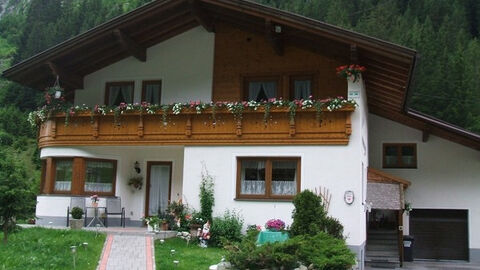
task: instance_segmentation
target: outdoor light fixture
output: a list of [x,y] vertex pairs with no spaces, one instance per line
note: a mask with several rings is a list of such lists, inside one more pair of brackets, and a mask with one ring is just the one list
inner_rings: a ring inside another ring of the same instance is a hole
[[274,30],[276,31],[274,32],[278,34],[282,33],[282,26],[278,25],[275,25]]
[[137,173],[140,174],[141,171],[139,162],[137,160],[134,165],[134,168]]

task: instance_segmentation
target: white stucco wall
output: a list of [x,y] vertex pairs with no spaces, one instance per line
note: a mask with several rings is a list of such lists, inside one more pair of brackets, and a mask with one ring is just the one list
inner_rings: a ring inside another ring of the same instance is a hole
[[[368,147],[366,118],[366,108],[364,98],[363,82],[353,84],[349,83],[349,91],[358,91],[356,98],[360,106],[352,115],[352,133],[349,144],[345,146],[215,146],[185,146],[183,198],[196,209],[200,208],[198,193],[201,179],[202,164],[204,163],[211,175],[215,177],[215,215],[221,215],[227,209],[239,211],[244,218],[245,225],[252,224],[264,225],[267,220],[274,218],[279,218],[286,221],[287,225],[291,225],[292,221],[291,217],[294,204],[290,202],[260,201],[249,201],[235,200],[236,188],[237,157],[253,156],[272,157],[280,157],[285,156],[301,158],[301,190],[323,187],[328,188],[332,195],[332,199],[329,211],[330,215],[339,219],[344,226],[348,244],[354,246],[362,246],[365,241],[365,213],[363,203],[365,196],[365,181],[362,181],[362,161],[368,167]],[[353,191],[356,199],[352,205],[347,205],[344,201],[344,193],[349,190]],[[362,136],[367,147],[362,151]]]
[[134,102],[141,102],[142,80],[162,80],[162,94],[161,99],[163,104],[168,104],[174,102],[185,102],[196,100],[207,102],[211,101],[214,51],[214,34],[206,31],[201,27],[196,27],[186,32],[169,39],[147,49],[147,62],[142,62],[133,57],[129,57],[88,75],[84,79],[84,89],[75,91],[75,105],[85,104],[91,106],[104,103],[105,86],[107,82],[124,81],[135,81],[134,96]]
[[[123,205],[126,211],[126,217],[134,220],[138,220],[142,218],[144,214],[146,189],[145,185],[148,161],[168,161],[172,162],[172,179],[171,200],[181,199],[183,172],[183,147],[179,146],[102,146],[96,147],[92,146],[86,147],[51,147],[43,148],[41,152],[41,158],[52,157],[84,157],[110,159],[117,160],[117,172],[115,196],[121,197]],[[49,195],[47,196],[39,196],[36,211],[36,216],[65,216],[66,208],[70,202],[69,197],[56,195]],[[127,184],[128,178],[137,174],[134,170],[134,164],[137,160],[140,164],[141,171],[144,181],[142,189],[138,191],[133,192]],[[100,206],[104,205],[104,200],[100,200]]]
[[[413,208],[442,209],[469,209],[469,242],[470,248],[480,248],[480,210],[480,152],[453,142],[431,135],[426,143],[422,142],[422,132],[375,115],[369,114],[370,138],[370,166],[411,181],[412,185],[406,190],[406,201],[410,202]],[[417,143],[417,169],[382,169],[382,143]],[[404,222],[406,226],[404,233],[408,235],[408,216]]]

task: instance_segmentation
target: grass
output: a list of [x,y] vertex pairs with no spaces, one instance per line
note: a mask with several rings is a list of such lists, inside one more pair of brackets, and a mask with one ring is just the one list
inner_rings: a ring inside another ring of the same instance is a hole
[[96,269],[102,250],[105,239],[105,235],[101,234],[96,235],[94,232],[82,231],[47,229],[43,228],[28,228],[9,235],[9,239],[7,244],[0,244],[0,269],[73,269],[73,258],[70,246],[78,246],[85,242],[89,244],[85,247],[78,247],[76,255],[76,269],[83,270]]
[[[209,266],[220,262],[222,257],[226,252],[220,248],[202,248],[195,244],[191,244],[187,246],[186,241],[178,238],[173,238],[171,239],[167,239],[162,245],[159,240],[155,241],[155,253],[156,267],[157,269],[168,270],[172,269],[177,270],[207,270]],[[174,259],[179,261],[178,268],[175,268],[173,263]],[[171,256],[170,250],[175,249],[175,255]]]

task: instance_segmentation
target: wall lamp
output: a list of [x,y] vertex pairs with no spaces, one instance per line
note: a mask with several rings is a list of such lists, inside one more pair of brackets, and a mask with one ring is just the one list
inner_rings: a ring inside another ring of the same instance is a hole
[[141,173],[140,165],[138,161],[136,161],[134,165],[134,168],[138,175],[139,174]]

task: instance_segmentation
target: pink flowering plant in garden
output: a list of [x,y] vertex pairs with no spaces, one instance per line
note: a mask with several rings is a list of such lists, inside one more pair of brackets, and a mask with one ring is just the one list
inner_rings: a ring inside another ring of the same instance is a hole
[[280,231],[285,229],[285,222],[279,219],[271,219],[270,221],[269,219],[265,225],[266,229],[274,231]]

